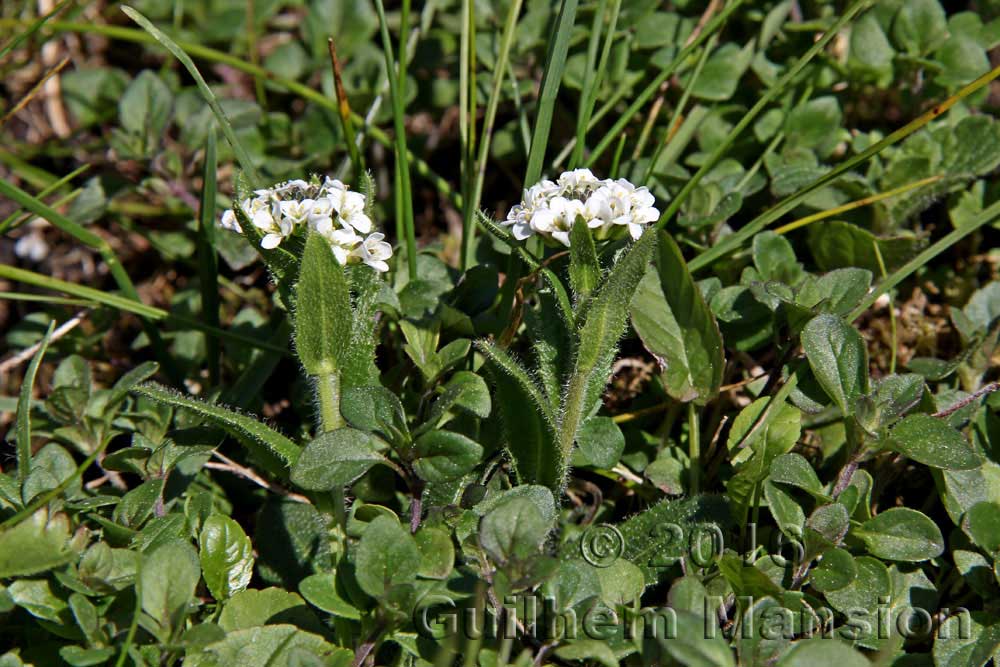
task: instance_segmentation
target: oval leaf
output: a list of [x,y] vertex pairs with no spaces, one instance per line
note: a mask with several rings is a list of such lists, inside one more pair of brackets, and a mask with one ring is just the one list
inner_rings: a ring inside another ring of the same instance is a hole
[[950,470],[969,470],[980,467],[982,460],[968,440],[958,431],[942,420],[926,414],[916,414],[908,416],[899,422],[891,431],[890,446],[895,450],[913,460],[932,467]]
[[303,489],[314,491],[328,491],[351,483],[384,458],[376,449],[372,437],[364,432],[346,427],[332,431],[324,432],[306,445],[291,471],[291,481]]

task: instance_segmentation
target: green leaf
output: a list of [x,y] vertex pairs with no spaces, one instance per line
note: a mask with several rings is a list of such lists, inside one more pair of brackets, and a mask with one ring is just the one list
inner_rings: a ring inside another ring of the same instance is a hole
[[780,530],[785,534],[795,539],[800,539],[803,533],[803,529],[806,519],[804,511],[796,499],[785,489],[768,479],[763,486],[764,496],[773,517]]
[[564,660],[571,661],[592,661],[608,667],[618,667],[619,662],[614,652],[606,642],[595,639],[578,639],[564,644],[555,650],[555,655]]
[[304,489],[312,491],[328,491],[348,485],[385,458],[377,450],[371,436],[365,432],[348,427],[322,433],[306,445],[298,459],[292,467],[290,478],[293,483]]
[[257,549],[257,573],[267,585],[279,585],[293,591],[302,579],[317,571],[324,571],[332,568],[331,546],[329,538],[329,519],[321,514],[314,506],[285,498],[271,497],[262,507],[256,517],[256,524],[267,526],[271,539],[258,540],[255,545]]
[[817,566],[810,570],[810,576],[809,581],[813,588],[824,593],[842,589],[849,585],[856,579],[858,572],[854,559],[847,550],[839,547],[830,550],[825,553]]
[[688,667],[735,667],[734,654],[720,632],[710,634],[706,632],[706,620],[701,613],[683,611],[676,613],[676,631],[675,636],[657,639],[663,649],[677,662]]
[[416,542],[410,533],[393,517],[381,515],[366,526],[358,546],[356,554],[356,575],[359,586],[368,594],[377,598],[383,597],[390,588],[397,585],[410,583],[414,580],[420,564],[420,553]]
[[838,220],[832,220],[809,226],[807,237],[809,247],[819,269],[826,271],[848,267],[859,267],[874,272],[880,272],[879,255],[881,255],[887,270],[891,271],[901,266],[910,259],[918,248],[918,239],[911,234],[883,237],[878,237],[868,230],[854,224]]
[[717,396],[725,364],[721,334],[712,313],[692,278],[678,246],[668,234],[659,232],[659,251],[655,261],[656,271],[647,272],[631,300],[630,309],[632,323],[647,349],[659,360],[663,370],[664,386],[669,395],[682,402],[693,401],[703,405]]
[[601,273],[600,267],[592,234],[583,218],[577,217],[570,232],[570,258],[569,273],[571,285],[578,299],[588,296],[599,284]]
[[223,601],[246,588],[252,575],[254,560],[252,544],[240,525],[232,519],[220,514],[213,514],[204,522],[199,538],[199,556],[205,582],[213,596],[217,601]]
[[735,515],[741,522],[748,511],[755,487],[765,479],[770,472],[771,464],[777,457],[790,451],[798,440],[801,430],[801,411],[784,401],[767,410],[774,415],[767,423],[761,421],[766,418],[766,411],[771,403],[770,397],[762,397],[753,402],[738,414],[733,422],[727,445],[730,450],[730,458],[736,470],[736,474],[726,484]]
[[641,569],[627,560],[618,559],[606,567],[599,568],[597,573],[601,589],[601,599],[607,604],[612,606],[623,605],[631,605],[637,601],[645,588],[645,579]]
[[856,409],[856,419],[869,433],[875,435],[879,430],[896,422],[901,416],[919,403],[924,393],[925,382],[923,377],[917,374],[909,374],[897,375],[893,374],[878,380],[872,392],[859,400]]
[[908,0],[901,5],[893,22],[892,35],[896,43],[911,55],[925,56],[939,46],[948,36],[947,16],[938,0]]
[[810,560],[818,556],[841,543],[848,531],[850,518],[846,506],[838,502],[817,506],[806,521],[804,535],[805,557]]
[[803,347],[811,368],[818,382],[846,416],[853,414],[855,402],[862,394],[867,392],[868,382],[867,351],[861,335],[842,319],[833,315],[823,314],[812,319],[804,328],[801,338]]
[[499,407],[504,433],[504,442],[520,484],[539,484],[551,488],[557,488],[561,485],[564,474],[564,465],[555,443],[550,406],[541,390],[522,365],[501,348],[487,341],[477,341],[477,347],[487,360],[487,367],[495,395],[495,402]]
[[150,382],[135,387],[133,391],[165,404],[189,410],[227,432],[245,445],[255,454],[262,450],[280,460],[286,467],[296,460],[300,451],[299,447],[291,440],[253,418],[224,407],[204,402],[200,400],[184,396],[173,390],[158,384]]
[[169,120],[172,108],[172,96],[169,89],[153,70],[143,70],[129,85],[120,99],[118,107],[120,124],[124,130],[142,139],[143,152],[149,155],[162,139],[163,132]]
[[793,644],[790,650],[778,660],[777,667],[870,667],[871,663],[862,653],[839,641],[825,638],[814,638],[797,641]]
[[[352,654],[345,649],[339,649],[328,643],[319,635],[306,632],[293,625],[276,624],[228,632],[223,640],[208,645],[200,651],[188,654],[183,662],[194,667],[209,667],[213,665],[238,665],[242,667],[271,667],[309,665],[348,664]],[[340,658],[342,662],[336,663],[333,656]]]
[[836,96],[822,96],[811,100],[794,108],[786,117],[785,128],[786,141],[793,146],[815,149],[822,158],[836,146],[840,138],[838,130],[842,122],[842,113]]
[[338,588],[338,578],[336,572],[322,572],[307,577],[299,583],[299,592],[308,602],[319,609],[336,617],[357,620],[361,620],[361,613]]
[[403,407],[398,397],[390,390],[380,385],[369,385],[357,387],[347,387],[341,397],[341,414],[351,425],[360,430],[378,434],[399,446],[409,442],[410,436]]
[[982,463],[982,459],[973,446],[961,433],[949,425],[946,420],[940,419],[924,414],[914,414],[904,418],[891,430],[888,444],[891,448],[916,461],[932,467],[950,470],[969,470],[979,467]]
[[457,410],[484,419],[488,417],[492,410],[492,404],[489,388],[483,378],[475,373],[463,370],[455,373],[444,386],[440,394],[431,406],[427,419],[416,431],[418,435],[426,430],[439,427],[450,412]]
[[429,432],[416,439],[415,446],[415,455],[414,468],[418,475],[428,482],[437,483],[458,479],[475,467],[482,458],[483,450],[478,443],[461,434],[443,430]]
[[54,321],[49,324],[47,330],[30,362],[22,381],[17,408],[15,440],[16,446],[18,481],[23,484],[31,470],[31,419],[30,415],[34,385],[38,368],[44,356],[55,325]]
[[857,69],[870,75],[880,83],[886,82],[892,78],[893,59],[895,54],[874,13],[868,12],[853,25],[850,35],[849,54],[849,63]]
[[787,453],[776,458],[771,462],[769,479],[773,482],[786,484],[800,488],[814,495],[822,494],[822,485],[813,468],[804,457],[796,453]]
[[621,430],[611,417],[601,416],[593,416],[584,422],[577,437],[577,444],[580,452],[590,464],[598,468],[609,469],[617,464],[625,447],[625,437]]
[[298,594],[275,587],[259,590],[249,589],[237,593],[225,602],[218,620],[219,626],[228,633],[260,626],[282,623],[290,623],[306,631],[320,633],[324,631],[324,626]]
[[849,584],[842,588],[826,592],[825,596],[827,600],[835,609],[844,613],[851,609],[876,609],[883,599],[890,595],[892,591],[892,584],[888,568],[880,560],[867,556],[862,556],[855,559],[855,564],[857,571],[857,577]]
[[864,541],[870,553],[877,557],[889,560],[912,562],[918,562],[937,557],[944,552],[945,544],[939,528],[930,518],[918,511],[903,507],[894,507],[883,512],[863,524],[853,532]]
[[195,549],[186,540],[174,540],[159,547],[143,559],[139,573],[142,610],[153,618],[162,629],[169,631],[180,627],[188,610],[188,605],[193,596],[201,574],[201,570]]
[[451,533],[443,528],[424,525],[413,535],[421,556],[418,573],[420,577],[436,579],[446,579],[454,569],[455,551],[452,541]]
[[479,539],[480,544],[495,561],[502,564],[512,560],[525,559],[537,553],[549,532],[550,524],[536,504],[529,498],[515,496],[501,503],[489,511],[482,520],[480,528]]
[[688,540],[690,536],[698,531],[698,526],[704,526],[706,536],[715,528],[728,527],[730,520],[730,508],[726,497],[703,494],[680,500],[660,502],[630,518],[618,526],[623,542],[623,557],[642,569],[648,586],[655,584],[661,576],[667,574],[670,566],[691,553]]
[[43,572],[62,565],[72,559],[74,554],[69,545],[70,529],[68,518],[62,513],[50,517],[48,510],[43,508],[35,512],[26,520],[0,533],[0,579],[31,575]]
[[738,87],[739,81],[752,61],[754,54],[754,44],[752,40],[742,48],[735,44],[731,43],[724,44],[708,59],[692,89],[692,95],[698,99],[716,101],[726,101],[734,95]]
[[783,236],[771,231],[765,231],[753,236],[752,249],[754,265],[763,279],[767,281],[778,281],[792,286],[801,278],[804,272],[801,264],[797,260],[792,244]]
[[1000,503],[994,502],[980,502],[969,509],[962,521],[963,528],[975,544],[993,558],[1000,554]]
[[311,233],[306,240],[296,289],[295,328],[296,353],[307,373],[311,375],[324,375],[336,372],[342,367],[347,348],[351,345],[351,326],[353,318],[349,287],[343,267],[338,264],[327,242],[317,233]]
[[195,81],[199,90],[215,115],[223,132],[231,146],[243,170],[249,175],[253,185],[257,187],[262,186],[260,175],[257,171],[249,154],[236,136],[229,119],[219,104],[214,94],[203,78],[191,59],[177,44],[158,29],[140,13],[131,7],[122,5],[122,10],[134,21],[151,35],[181,62]]

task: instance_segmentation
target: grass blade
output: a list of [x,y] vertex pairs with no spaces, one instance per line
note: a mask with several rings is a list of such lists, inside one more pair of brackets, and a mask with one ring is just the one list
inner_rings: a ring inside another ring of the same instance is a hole
[[686,87],[667,125],[667,134],[661,142],[659,142],[646,170],[642,183],[649,183],[655,167],[665,148],[675,137],[682,121],[682,115],[687,105],[705,64],[717,41],[716,36],[713,36],[703,50],[697,62]]
[[[175,43],[190,55],[211,62],[228,65],[239,71],[253,76],[266,78],[268,82],[334,112],[338,111],[338,103],[304,84],[282,77],[272,71],[245,61],[224,52],[192,42],[180,41]],[[156,39],[139,29],[108,25],[53,21],[46,27],[57,32],[71,32],[101,35],[111,39],[144,44],[156,43]],[[429,182],[441,195],[447,198],[460,210],[463,205],[462,195],[454,191],[448,181],[439,175],[422,159],[408,151],[407,156],[414,171]],[[387,148],[394,148],[394,140],[376,126],[365,126],[365,119],[357,113],[351,112],[353,122],[360,125],[377,142]],[[0,18],[0,29],[17,29],[26,24],[21,21]],[[8,156],[0,150],[0,159]]]
[[735,0],[728,5],[706,25],[699,35],[682,49],[674,60],[670,63],[650,82],[621,115],[593,150],[585,163],[586,167],[591,167],[608,148],[622,135],[624,128],[657,91],[662,83],[670,77],[688,58],[699,47],[710,37],[717,32],[728,18],[746,0]]
[[688,265],[692,272],[708,266],[721,257],[738,248],[751,237],[799,205],[808,195],[879,153],[887,147],[895,144],[909,136],[943,114],[964,98],[987,85],[1000,74],[1000,65],[965,86],[956,93],[904,126],[898,129],[860,153],[838,165],[808,186],[787,197],[776,205],[696,257]]
[[943,175],[937,175],[916,181],[879,193],[853,201],[843,205],[804,217],[773,230],[778,234],[784,234],[821,220],[836,216],[848,211],[863,207],[936,182],[942,179]]
[[791,67],[754,105],[736,124],[699,169],[672,200],[657,222],[657,227],[662,229],[673,216],[702,179],[719,161],[743,132],[771,102],[786,91],[788,87],[808,64],[822,51],[857,14],[871,6],[871,0],[856,0],[808,51],[799,58]]
[[950,247],[981,227],[997,219],[1000,215],[1000,201],[983,210],[970,221],[956,228],[917,255],[876,285],[847,317],[848,321],[854,320],[862,314],[883,294],[887,293],[905,279]]
[[[84,164],[51,184],[44,187],[38,194],[36,198],[40,200],[45,197],[54,192],[88,170],[91,166],[88,164]],[[17,227],[20,223],[19,219],[24,209],[13,212],[0,223],[0,236]]]
[[233,130],[229,119],[219,104],[217,99],[191,59],[179,45],[153,25],[146,17],[132,7],[124,5],[121,10],[127,15],[177,58],[186,69],[195,81],[199,90],[213,112],[227,140],[230,144],[242,168],[254,186],[260,187],[262,183],[261,177],[244,146],[240,143]]
[[338,58],[333,38],[328,38],[328,47],[334,79],[335,92],[337,97],[337,110],[345,140],[347,144],[354,175],[356,181],[360,180],[365,168],[356,139],[349,101],[343,84],[341,64]]
[[517,19],[522,5],[522,0],[513,0],[506,19],[493,75],[492,87],[482,128],[482,133],[478,146],[479,150],[472,177],[474,181],[471,189],[467,196],[466,205],[464,209],[462,249],[462,268],[466,270],[472,253],[475,234],[475,213],[478,209],[484,183],[486,167],[495,120],[509,58],[510,50],[516,30]]
[[61,12],[72,0],[64,0],[49,12],[33,22],[24,30],[16,35],[0,49],[0,60],[2,60],[12,51],[42,27],[52,18]]
[[[398,166],[399,194],[401,200],[403,229],[405,236],[407,262],[409,278],[413,280],[417,278],[417,265],[415,231],[413,215],[413,205],[410,180],[409,153],[406,145],[404,100],[402,96],[401,83],[393,74],[396,70],[384,7],[383,0],[376,0],[376,8],[379,19],[381,36],[390,89],[390,95],[392,103],[395,138],[396,161]],[[400,72],[399,78],[405,77],[405,72]]]
[[541,85],[541,90],[524,182],[526,187],[537,182],[541,177],[546,149],[550,133],[556,98],[563,75],[578,4],[578,0],[563,0],[554,29],[551,34],[555,36],[550,44]]
[[475,161],[475,132],[477,101],[477,87],[470,83],[476,71],[476,51],[472,46],[475,42],[475,7],[472,0],[461,0],[461,15],[462,27],[460,37],[459,70],[459,129],[461,152],[461,175],[463,202],[463,229],[460,262],[461,270],[468,269],[474,230],[476,207],[468,205],[475,180],[473,165]]
[[[203,174],[203,185],[200,203],[198,235],[198,268],[201,293],[202,317],[208,326],[219,328],[219,320],[218,259],[216,249],[216,226],[215,222],[217,183],[217,151],[215,130],[211,128],[207,138]],[[206,334],[206,352],[210,381],[213,386],[218,384],[220,375],[220,357],[221,351],[218,338]]]
[[[592,107],[590,103],[592,92],[597,90],[599,86],[597,67],[598,49],[600,45],[600,38],[606,11],[607,0],[599,0],[596,8],[591,26],[580,99],[580,104],[577,115],[576,138],[576,144],[570,162],[570,168],[574,169],[581,159],[584,146],[584,136]],[[613,27],[604,43],[608,45],[613,32]]]
[[[133,283],[111,247],[102,237],[59,213],[28,193],[0,179],[0,195],[7,197],[23,208],[43,218],[57,228],[97,251],[107,265],[113,278],[121,291],[132,301],[141,301]],[[162,338],[157,330],[148,323],[144,323],[144,328],[158,359],[172,379],[176,378],[176,365],[171,362]]]
[[0,265],[0,277],[46,289],[63,292],[72,296],[130,313],[151,321],[163,321],[205,332],[225,340],[285,356],[291,356],[287,349],[246,335],[210,326],[196,319],[180,316],[123,296],[72,283],[15,267]]
[[37,351],[30,362],[23,380],[18,401],[15,438],[18,473],[18,481],[23,484],[31,469],[31,421],[30,414],[33,390],[38,368],[45,354],[56,323],[51,322]]

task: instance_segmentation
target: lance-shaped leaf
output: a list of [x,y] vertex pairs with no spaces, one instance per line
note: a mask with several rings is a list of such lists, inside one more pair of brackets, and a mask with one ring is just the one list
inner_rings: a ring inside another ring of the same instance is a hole
[[632,299],[630,310],[632,323],[647,349],[659,359],[664,368],[664,386],[668,394],[679,401],[704,404],[718,394],[724,368],[723,341],[715,318],[691,276],[678,246],[668,234],[660,232],[659,250],[656,256],[655,269],[647,272]]
[[578,217],[573,226],[570,233],[570,258],[569,273],[570,281],[574,291],[578,298],[586,297],[597,287],[601,273],[594,242],[591,232],[584,220]]
[[343,267],[338,264],[327,242],[318,234],[310,234],[305,244],[296,292],[295,335],[297,355],[309,375],[323,375],[338,371],[350,345],[353,313],[351,308],[350,291]]
[[495,403],[499,406],[508,451],[518,478],[522,484],[537,484],[555,488],[561,484],[564,469],[562,459],[556,448],[552,424],[553,418],[543,393],[524,368],[504,350],[486,341],[478,341],[477,348],[488,360],[487,366],[495,393]]
[[579,429],[583,421],[591,412],[606,385],[610,366],[619,340],[625,329],[628,305],[647,267],[657,238],[654,233],[646,233],[615,264],[599,291],[581,307],[580,318],[583,323],[579,331],[574,367],[563,399],[558,427],[558,441],[563,461],[568,461]]
[[187,409],[222,429],[242,443],[269,468],[273,474],[283,475],[285,468],[295,461],[299,454],[300,450],[296,443],[252,417],[218,405],[213,405],[197,399],[185,396],[173,390],[156,383],[145,383],[134,388],[133,391],[174,407]]

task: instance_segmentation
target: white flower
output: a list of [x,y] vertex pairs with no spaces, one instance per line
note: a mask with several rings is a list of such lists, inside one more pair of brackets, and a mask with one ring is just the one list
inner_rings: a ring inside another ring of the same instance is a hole
[[585,216],[585,203],[579,200],[558,196],[551,199],[548,208],[537,210],[532,219],[531,228],[538,233],[549,236],[567,247],[570,245],[569,234],[577,218]]
[[312,206],[307,216],[310,229],[325,235],[331,232],[333,228],[333,221],[337,214],[333,199],[329,197],[320,197],[314,201]]
[[590,169],[584,168],[579,168],[571,171],[563,172],[559,177],[557,181],[558,185],[562,188],[565,193],[570,193],[582,190],[598,185],[599,182]]
[[646,187],[637,187],[625,179],[597,179],[589,169],[583,168],[565,172],[559,176],[556,182],[544,180],[526,189],[522,201],[511,208],[503,225],[509,226],[514,239],[522,240],[537,234],[546,240],[570,246],[569,234],[577,219],[582,219],[597,239],[611,238],[625,231],[634,239],[639,238],[647,226],[658,219],[659,211],[653,206],[655,199]]
[[371,232],[372,226],[372,222],[365,212],[365,197],[361,193],[344,190],[339,198],[339,202],[334,198],[335,205],[344,224],[351,226],[360,233],[365,234]]
[[377,232],[370,235],[356,248],[351,253],[352,257],[358,258],[367,265],[379,272],[387,272],[389,267],[385,260],[389,259],[392,255],[392,248],[390,244],[383,241],[384,235]]
[[220,225],[225,229],[239,233],[242,233],[242,229],[233,210],[229,209],[223,213]]
[[352,228],[338,228],[333,230],[328,234],[324,235],[327,240],[336,259],[342,265],[349,263],[352,253],[362,241],[362,237],[356,234]]
[[[316,176],[307,181],[302,179],[290,180],[254,191],[254,196],[243,200],[239,206],[261,236],[261,248],[275,249],[287,238],[304,228],[321,235],[329,244],[333,255],[340,264],[363,263],[380,272],[388,271],[386,260],[392,256],[392,247],[384,241],[384,234],[373,232],[374,224],[365,211],[367,199],[362,193],[351,191],[343,182],[326,176],[322,181]],[[224,212],[218,224],[225,229],[239,233],[244,231],[233,209]]]

